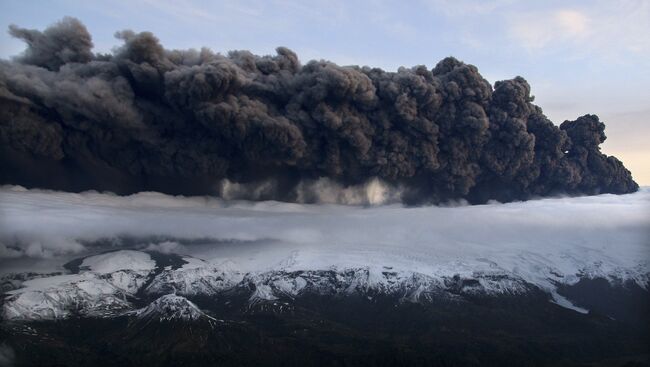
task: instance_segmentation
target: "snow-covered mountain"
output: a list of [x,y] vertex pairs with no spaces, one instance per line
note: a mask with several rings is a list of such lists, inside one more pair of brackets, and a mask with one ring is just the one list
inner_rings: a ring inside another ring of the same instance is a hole
[[216,320],[203,312],[193,303],[184,297],[173,294],[167,294],[158,298],[142,309],[135,311],[135,315],[141,319],[156,321],[170,321],[174,320],[181,321],[197,321],[202,319],[211,320]]
[[[19,288],[6,292],[3,303],[3,318],[10,320],[60,319],[74,316],[97,317],[113,317],[135,312],[139,317],[155,315],[161,319],[175,318],[191,320],[202,316],[203,312],[185,297],[209,297],[223,300],[234,295],[247,298],[249,304],[280,300],[288,302],[304,295],[339,296],[358,295],[369,297],[381,296],[393,298],[395,302],[424,302],[468,296],[495,297],[525,295],[529,293],[540,292],[547,294],[550,301],[579,312],[588,312],[557,292],[559,287],[573,285],[584,279],[605,279],[615,286],[635,285],[647,291],[650,279],[648,269],[642,266],[603,272],[603,262],[598,262],[569,274],[541,266],[534,267],[525,272],[510,272],[485,259],[480,260],[489,264],[487,268],[471,272],[449,269],[445,272],[427,273],[395,268],[389,264],[377,266],[342,267],[335,264],[325,269],[301,267],[299,254],[295,253],[272,269],[256,272],[241,271],[233,261],[207,261],[187,256],[182,258],[183,265],[176,267],[158,265],[146,251],[121,250],[88,257],[82,260],[78,273],[40,277],[24,281]],[[140,309],[135,305],[147,299],[154,299],[150,304]],[[159,259],[167,255],[155,253]]]
[[650,296],[649,189],[632,195],[545,199],[522,203],[443,207],[302,205],[272,202],[229,202],[212,198],[186,198],[147,193],[124,197],[95,193],[71,194],[13,188],[0,188],[0,262],[1,306],[0,345],[9,345],[24,365],[110,365],[123,361],[125,365],[266,365],[306,365],[305,361],[337,359],[348,365],[387,365],[413,364],[461,366],[482,365],[550,365],[559,360],[581,363],[602,360],[601,365],[622,365],[647,352]]
[[112,316],[131,309],[131,305],[127,298],[136,294],[155,267],[155,263],[148,254],[136,251],[119,251],[89,257],[83,260],[81,267],[82,271],[77,274],[72,274],[38,277],[22,282],[21,287],[7,292],[3,303],[3,318],[8,319],[19,319],[28,320],[65,318],[73,316]]

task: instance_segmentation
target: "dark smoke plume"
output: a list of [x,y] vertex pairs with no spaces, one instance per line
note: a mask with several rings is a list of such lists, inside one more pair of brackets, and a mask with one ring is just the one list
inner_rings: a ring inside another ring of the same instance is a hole
[[258,56],[246,51],[233,51],[224,56],[208,50],[166,50],[152,33],[124,31],[115,34],[124,44],[112,54],[93,54],[91,35],[77,19],[66,18],[42,32],[11,26],[9,32],[27,43],[26,52],[12,61],[0,61],[0,183],[73,191],[96,189],[125,194],[149,189],[175,194],[220,194],[225,181],[258,193],[257,198],[311,201],[296,189],[323,178],[343,188],[376,178],[401,192],[401,198],[408,203],[433,203],[456,199],[479,203],[492,199],[508,201],[562,193],[570,194],[629,193],[639,188],[621,162],[600,152],[599,144],[605,140],[604,124],[593,114],[555,126],[534,103],[528,83],[520,77],[495,83],[494,89],[478,72],[477,68],[448,57],[429,70],[424,65],[389,73],[377,68],[351,66],[344,67],[322,60],[301,65],[295,53],[280,46],[275,56]]

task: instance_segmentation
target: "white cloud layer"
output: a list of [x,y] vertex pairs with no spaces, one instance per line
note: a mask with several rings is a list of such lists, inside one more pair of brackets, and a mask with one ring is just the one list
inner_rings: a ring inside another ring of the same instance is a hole
[[[650,256],[650,189],[645,188],[636,194],[544,199],[516,203],[473,206],[406,208],[400,205],[369,206],[309,205],[273,202],[226,201],[204,197],[174,197],[156,193],[144,193],[123,197],[92,192],[77,194],[4,187],[0,191],[0,257],[0,269],[14,272],[21,261],[34,265],[34,257],[53,257],[59,266],[65,260],[106,249],[83,247],[85,241],[122,236],[143,237],[142,243],[130,244],[135,248],[190,255],[213,261],[233,260],[244,271],[264,270],[283,263],[296,268],[327,268],[331,266],[390,266],[429,274],[465,271],[469,273],[482,269],[499,269],[532,277],[553,271],[572,275],[581,269],[610,274],[635,269],[648,273]],[[171,242],[152,242],[151,236],[166,236]]]
[[572,7],[503,13],[509,27],[510,36],[519,42],[524,48],[533,53],[540,53],[552,50],[563,49],[571,56],[581,56],[590,55],[612,60],[616,60],[631,54],[646,55],[650,54],[650,38],[646,37],[650,29],[650,2],[634,0],[611,2],[600,2],[599,6]]

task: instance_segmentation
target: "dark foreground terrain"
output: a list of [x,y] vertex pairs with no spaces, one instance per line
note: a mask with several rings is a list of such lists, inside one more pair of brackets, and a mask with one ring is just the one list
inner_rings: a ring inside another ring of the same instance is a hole
[[[650,366],[649,299],[647,291],[632,288],[618,290],[594,279],[563,290],[578,295],[586,290],[599,291],[607,300],[615,292],[619,297],[619,305],[584,299],[597,310],[582,314],[550,303],[546,294],[532,292],[527,296],[495,298],[460,296],[456,299],[419,303],[399,302],[381,295],[334,297],[307,295],[298,298],[250,304],[247,299],[235,293],[228,299],[190,298],[211,316],[190,320],[146,318],[129,315],[111,318],[71,318],[57,321],[3,322],[0,339],[14,349],[16,366],[207,366],[565,366]],[[616,319],[604,313],[626,315],[623,319]]]

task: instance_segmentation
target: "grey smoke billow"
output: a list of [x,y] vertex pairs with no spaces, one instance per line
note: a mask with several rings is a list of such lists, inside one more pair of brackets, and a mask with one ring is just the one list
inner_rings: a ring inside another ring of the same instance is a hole
[[600,152],[599,146],[605,139],[604,124],[593,114],[555,126],[533,102],[528,83],[520,77],[495,83],[494,89],[479,73],[477,68],[450,57],[439,62],[432,70],[421,65],[392,72],[370,67],[344,66],[321,60],[302,65],[294,52],[280,46],[275,56],[258,56],[246,51],[233,51],[224,56],[208,50],[166,50],[151,32],[120,31],[115,36],[124,43],[111,54],[94,54],[92,40],[86,28],[76,19],[66,18],[41,32],[10,26],[10,33],[28,43],[25,53],[9,61],[0,61],[0,183],[72,191],[107,190],[122,194],[152,190],[175,194],[220,194],[220,181],[252,184],[275,183],[259,199],[299,200],[296,189],[303,182],[325,178],[342,186],[358,185],[376,178],[401,190],[401,199],[408,203],[434,203],[461,198],[477,204],[490,200],[509,201],[563,193],[568,194],[629,193],[639,188],[621,162]]

